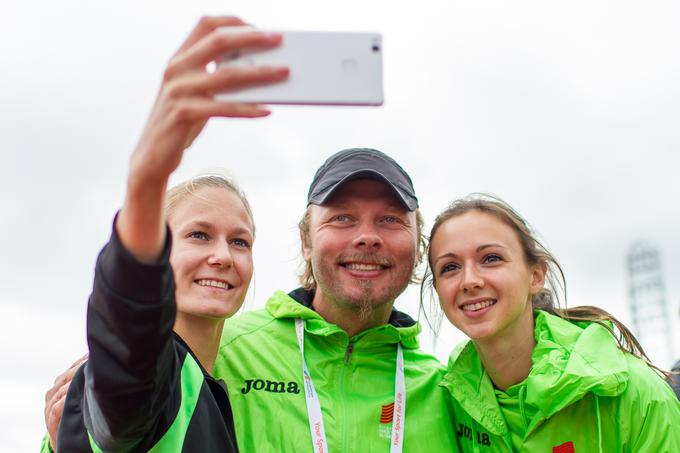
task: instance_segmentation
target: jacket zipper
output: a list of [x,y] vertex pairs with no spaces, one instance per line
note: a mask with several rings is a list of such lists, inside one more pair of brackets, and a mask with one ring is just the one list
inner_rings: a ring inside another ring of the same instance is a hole
[[350,441],[348,437],[348,432],[347,421],[349,416],[348,413],[348,404],[346,396],[346,374],[351,358],[354,346],[353,342],[349,342],[345,353],[344,364],[341,369],[341,390],[340,392],[343,410],[343,420],[341,450],[339,451],[350,451]]
[[345,365],[349,365],[350,359],[351,361],[351,357],[353,350],[354,344],[350,342],[348,345],[345,356],[344,363]]

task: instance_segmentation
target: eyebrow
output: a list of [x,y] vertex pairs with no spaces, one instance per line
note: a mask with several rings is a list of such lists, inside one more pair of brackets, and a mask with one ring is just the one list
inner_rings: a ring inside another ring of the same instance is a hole
[[[508,248],[503,245],[498,243],[491,243],[487,244],[483,244],[479,246],[476,248],[476,252],[479,252],[485,250],[485,249],[495,247],[506,248]],[[456,259],[460,258],[456,254],[452,252],[449,252],[444,254],[437,257],[434,261],[434,263],[436,263],[440,260],[446,258],[451,258]]]
[[191,221],[184,226],[187,228],[191,228],[196,226],[205,229],[210,229],[214,227],[211,223],[204,221],[199,220],[197,221]]
[[[180,230],[185,230],[192,229],[197,227],[203,229],[210,230],[216,228],[213,224],[209,222],[200,220],[196,220],[188,223],[183,226]],[[236,234],[247,234],[252,235],[252,231],[249,229],[240,227],[235,230]]]

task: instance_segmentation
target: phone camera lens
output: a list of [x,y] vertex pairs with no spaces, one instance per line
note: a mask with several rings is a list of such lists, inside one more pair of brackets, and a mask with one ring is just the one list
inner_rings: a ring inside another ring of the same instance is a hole
[[380,46],[376,44],[375,43],[372,47],[372,51],[375,52],[379,52],[380,50]]

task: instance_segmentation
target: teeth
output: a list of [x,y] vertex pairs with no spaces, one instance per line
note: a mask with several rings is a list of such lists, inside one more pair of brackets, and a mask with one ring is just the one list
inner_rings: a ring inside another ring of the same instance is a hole
[[384,266],[376,264],[349,263],[345,265],[346,269],[361,271],[368,271],[381,270],[385,267]]
[[472,304],[467,304],[462,306],[462,310],[467,311],[477,311],[495,304],[497,302],[494,300],[486,300],[484,301]]
[[201,286],[207,286],[220,288],[225,289],[229,289],[229,285],[227,283],[219,281],[213,280],[207,280],[203,279],[205,280],[197,280],[196,283]]

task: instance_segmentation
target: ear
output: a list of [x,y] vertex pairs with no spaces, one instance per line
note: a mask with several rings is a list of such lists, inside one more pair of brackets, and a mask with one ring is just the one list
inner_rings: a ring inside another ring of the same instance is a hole
[[537,294],[544,288],[545,280],[548,268],[547,269],[547,264],[545,261],[541,261],[541,262],[533,266],[532,271],[530,285],[530,294]]
[[302,256],[305,261],[310,261],[311,257],[312,247],[311,249],[311,244],[308,244],[307,238],[305,238],[305,236],[301,230],[299,234],[300,234],[301,252]]
[[[415,266],[416,267],[421,264],[424,257],[426,255],[427,245],[425,241],[422,236],[418,234],[418,229],[416,225],[415,234],[415,248],[416,252],[415,257],[416,261]],[[418,217],[416,214],[415,216],[413,224],[417,225],[418,221]]]
[[311,260],[312,253],[311,232],[313,220],[312,218],[314,209],[319,207],[314,205],[310,205],[304,215],[305,216],[301,224],[306,224],[307,234],[304,234],[302,228],[299,229],[299,233],[301,246],[301,253],[304,260],[308,262]]
[[415,266],[413,267],[417,268],[422,262],[424,255],[421,250],[420,244],[419,240],[416,245],[416,255]]

